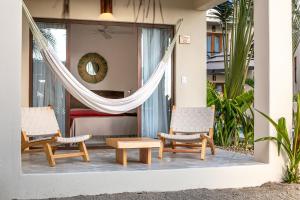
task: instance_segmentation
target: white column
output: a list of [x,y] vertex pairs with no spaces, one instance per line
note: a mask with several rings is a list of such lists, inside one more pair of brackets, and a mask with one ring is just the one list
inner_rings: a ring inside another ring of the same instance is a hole
[[[292,82],[292,49],[291,0],[254,0],[255,4],[254,20],[255,28],[255,108],[267,114],[277,121],[281,117],[286,117],[288,128],[290,129],[292,125],[292,97],[293,93]],[[272,143],[264,142],[255,144],[255,160],[272,164],[277,163],[278,159],[276,146]],[[274,135],[275,133],[273,128],[260,114],[256,113],[255,118],[255,138]]]
[[0,22],[1,26],[0,37],[0,95],[0,167],[0,199],[11,199],[16,192],[17,188],[18,178],[21,174],[20,147],[20,92],[21,70],[21,18],[22,14],[21,7],[21,0],[1,0],[0,5]]

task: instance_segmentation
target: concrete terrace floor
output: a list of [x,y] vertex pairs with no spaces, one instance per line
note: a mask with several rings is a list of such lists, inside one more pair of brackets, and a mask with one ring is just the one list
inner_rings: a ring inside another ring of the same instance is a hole
[[[217,154],[213,156],[210,151],[210,149],[207,149],[207,155],[204,161],[200,160],[200,154],[182,153],[172,154],[174,153],[164,153],[164,159],[160,160],[157,158],[158,150],[153,150],[152,155],[152,165],[148,165],[138,162],[139,157],[138,150],[132,149],[128,151],[128,165],[125,167],[116,163],[115,160],[115,149],[100,149],[96,150],[89,150],[91,162],[83,162],[80,157],[76,158],[60,159],[56,159],[57,167],[49,167],[44,152],[35,152],[22,154],[22,165],[23,173],[27,174],[48,173],[63,173],[86,172],[120,171],[157,170],[179,169],[188,168],[197,168],[218,167],[244,165],[254,165],[263,164],[255,161],[253,156],[217,149]],[[58,153],[63,152],[65,151],[58,151]]]

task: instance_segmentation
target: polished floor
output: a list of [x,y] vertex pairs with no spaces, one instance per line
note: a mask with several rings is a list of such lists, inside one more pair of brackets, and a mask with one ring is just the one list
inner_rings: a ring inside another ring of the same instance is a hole
[[164,158],[161,160],[157,159],[158,151],[153,149],[152,156],[152,165],[148,165],[138,162],[139,155],[138,154],[138,150],[133,149],[128,151],[128,165],[125,167],[116,163],[115,160],[115,150],[111,149],[100,149],[96,150],[89,150],[91,162],[83,162],[81,158],[57,159],[56,162],[57,163],[56,167],[49,167],[45,156],[43,152],[22,153],[22,165],[23,173],[27,174],[54,173],[63,173],[86,172],[124,171],[153,170],[164,170],[173,169],[194,168],[217,167],[229,166],[246,165],[254,165],[261,164],[254,160],[253,156],[217,149],[217,154],[212,156],[208,148],[207,156],[205,161],[200,160],[200,154],[188,154],[182,153],[178,154],[168,153],[164,153]]

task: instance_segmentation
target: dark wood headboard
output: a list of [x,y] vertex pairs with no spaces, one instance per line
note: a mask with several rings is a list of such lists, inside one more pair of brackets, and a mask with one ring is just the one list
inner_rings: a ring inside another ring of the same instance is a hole
[[[98,95],[106,98],[117,99],[124,98],[124,92],[122,91],[118,91],[102,90],[93,90],[91,91]],[[83,104],[75,98],[72,95],[70,98],[70,108],[89,108]]]

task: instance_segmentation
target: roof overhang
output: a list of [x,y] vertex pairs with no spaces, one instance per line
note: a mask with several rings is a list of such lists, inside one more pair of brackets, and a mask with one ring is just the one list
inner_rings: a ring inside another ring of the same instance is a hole
[[209,9],[214,7],[215,6],[220,4],[226,1],[227,0],[194,0],[194,4],[197,10],[205,11]]

